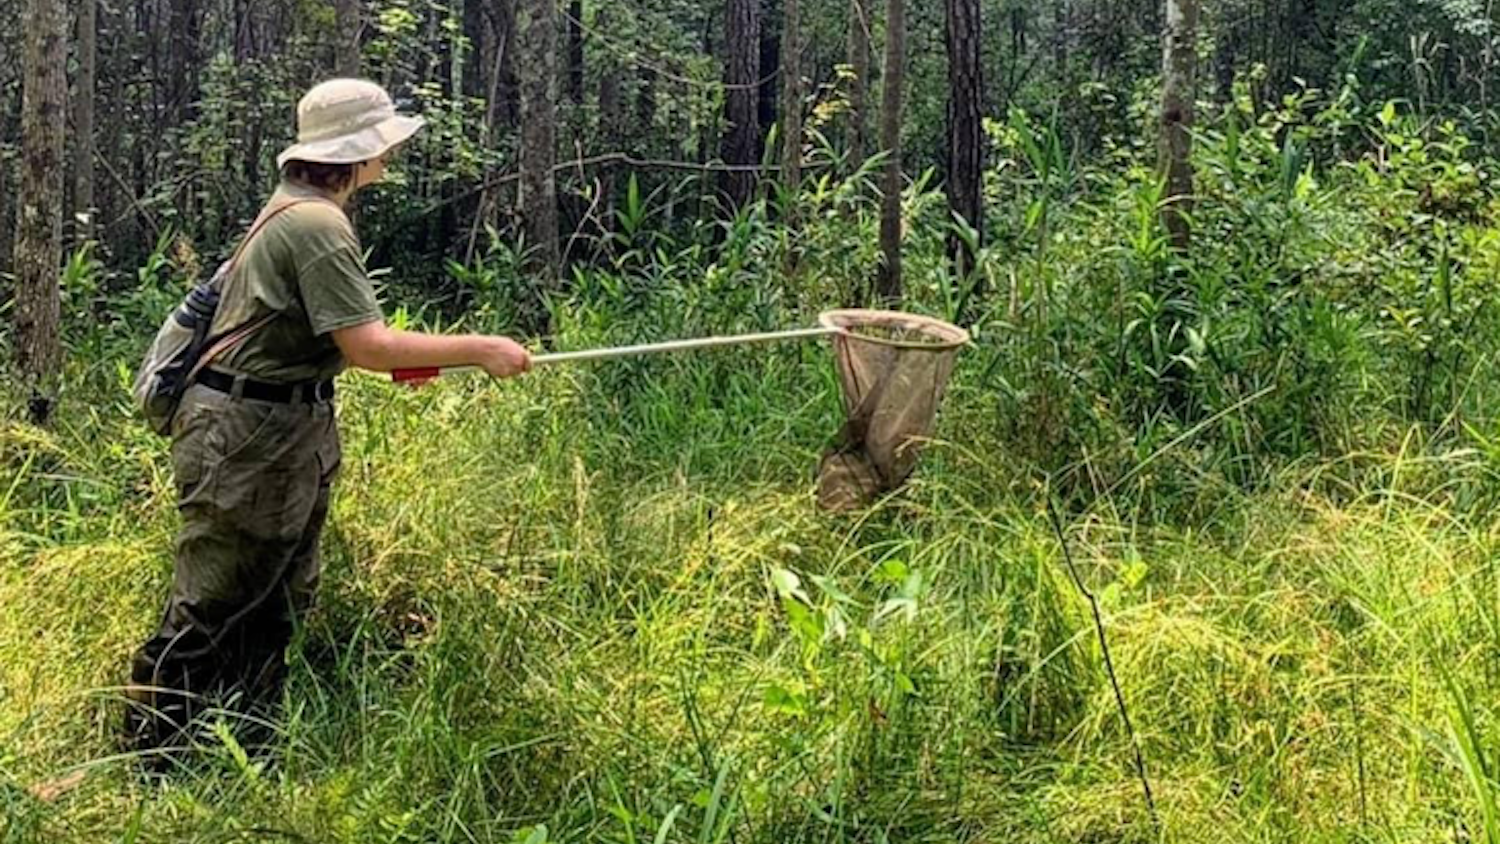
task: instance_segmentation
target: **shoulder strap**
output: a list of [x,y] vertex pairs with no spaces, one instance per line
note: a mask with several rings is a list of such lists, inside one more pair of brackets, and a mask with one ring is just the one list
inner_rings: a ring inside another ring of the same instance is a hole
[[252,225],[245,236],[238,245],[227,262],[228,267],[233,268],[245,250],[261,230],[278,215],[287,210],[298,205],[313,202],[327,202],[331,204],[331,200],[320,198],[299,198],[284,203],[274,207],[265,209]]
[[[187,383],[191,383],[202,369],[221,355],[237,346],[278,315],[273,311],[226,333],[219,338],[204,352],[188,375]],[[293,200],[266,210],[255,222],[232,254],[227,264],[231,272],[252,240],[270,221],[283,212],[297,205],[312,202],[330,202],[321,198],[303,198]],[[226,272],[225,281],[229,278]]]

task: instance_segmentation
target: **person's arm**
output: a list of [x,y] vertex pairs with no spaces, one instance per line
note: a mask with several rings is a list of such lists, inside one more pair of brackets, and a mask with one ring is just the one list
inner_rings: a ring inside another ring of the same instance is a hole
[[495,377],[511,377],[530,369],[530,355],[523,347],[508,338],[484,335],[439,335],[393,329],[377,320],[332,331],[333,339],[347,361],[355,367],[378,372],[462,365],[478,365]]
[[314,335],[330,335],[347,362],[356,367],[381,373],[401,369],[430,369],[443,366],[478,365],[495,377],[509,377],[530,369],[530,355],[518,344],[504,337],[479,335],[450,336],[397,330],[387,326],[365,269],[359,244],[345,215],[313,202],[288,212],[297,217],[296,282]]

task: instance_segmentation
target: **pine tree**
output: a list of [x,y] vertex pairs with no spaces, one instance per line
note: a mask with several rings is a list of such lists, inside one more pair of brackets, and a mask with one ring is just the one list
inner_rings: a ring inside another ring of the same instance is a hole
[[1163,203],[1163,220],[1174,248],[1182,251],[1188,248],[1191,236],[1189,217],[1194,186],[1193,173],[1190,160],[1196,79],[1196,41],[1199,12],[1198,0],[1167,0],[1167,13],[1163,38],[1163,86],[1161,110],[1161,133],[1159,143],[1159,162],[1166,181]]
[[66,111],[66,12],[63,0],[27,0],[24,18],[26,44],[22,129],[22,166],[14,257],[16,268],[15,324],[16,338],[15,363],[20,380],[31,392],[30,415],[35,422],[45,422],[50,415],[61,358],[59,269],[62,249],[64,130]]
[[883,196],[880,223],[880,243],[883,259],[877,282],[876,293],[885,304],[898,303],[902,295],[902,199],[903,185],[901,144],[906,28],[904,0],[887,0],[886,40],[882,86],[881,146],[888,156],[882,181]]

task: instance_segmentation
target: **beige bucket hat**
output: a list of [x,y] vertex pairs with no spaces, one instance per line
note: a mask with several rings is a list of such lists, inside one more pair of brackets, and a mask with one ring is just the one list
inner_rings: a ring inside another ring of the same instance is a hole
[[278,169],[292,160],[331,164],[352,164],[374,159],[408,139],[426,123],[422,118],[399,115],[389,94],[376,83],[355,79],[336,79],[317,84],[300,100],[297,111],[298,141],[277,156]]

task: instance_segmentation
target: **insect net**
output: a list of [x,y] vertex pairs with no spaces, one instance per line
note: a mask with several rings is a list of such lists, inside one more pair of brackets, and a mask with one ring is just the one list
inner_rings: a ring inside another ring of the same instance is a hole
[[822,455],[818,471],[817,490],[819,506],[830,511],[843,511],[865,506],[884,494],[900,487],[914,470],[922,445],[931,437],[937,412],[959,349],[970,341],[967,331],[936,319],[891,311],[837,310],[821,315],[822,325],[843,330],[834,339],[835,360],[847,419],[834,445]]

